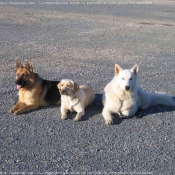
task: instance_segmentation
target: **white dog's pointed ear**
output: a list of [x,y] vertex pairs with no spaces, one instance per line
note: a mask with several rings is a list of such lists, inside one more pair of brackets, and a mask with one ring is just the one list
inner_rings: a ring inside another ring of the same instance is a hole
[[73,87],[73,93],[76,93],[78,91],[79,87],[76,82],[74,82]]
[[119,73],[122,69],[118,64],[115,64],[115,75],[118,75]]
[[136,65],[130,70],[133,72],[136,74],[137,74],[139,70],[139,66],[137,65]]

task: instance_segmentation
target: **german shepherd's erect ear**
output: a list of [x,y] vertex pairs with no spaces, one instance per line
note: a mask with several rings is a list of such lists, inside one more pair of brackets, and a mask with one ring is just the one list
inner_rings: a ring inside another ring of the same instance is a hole
[[16,70],[20,68],[24,68],[23,67],[20,61],[18,60],[16,60]]
[[25,67],[27,69],[31,72],[33,72],[33,68],[31,64],[31,61],[28,61]]

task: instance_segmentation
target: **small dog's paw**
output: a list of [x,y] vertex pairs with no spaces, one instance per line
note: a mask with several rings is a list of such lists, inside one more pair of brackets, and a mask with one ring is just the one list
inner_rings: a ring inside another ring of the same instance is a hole
[[65,116],[61,116],[62,121],[63,120],[66,120],[67,118],[66,114]]
[[80,120],[82,118],[76,117],[74,118],[74,122],[76,122]]
[[106,120],[105,123],[107,125],[112,125],[113,123],[113,121],[111,120]]

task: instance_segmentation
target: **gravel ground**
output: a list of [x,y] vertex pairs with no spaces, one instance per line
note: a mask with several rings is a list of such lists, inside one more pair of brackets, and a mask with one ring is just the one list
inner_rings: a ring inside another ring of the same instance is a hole
[[[172,175],[175,171],[175,107],[156,106],[141,112],[142,118],[135,118],[122,120],[116,118],[113,126],[106,126],[101,115],[102,107],[101,100],[103,89],[112,78],[114,74],[114,64],[117,63],[124,68],[131,68],[136,62],[140,67],[138,78],[139,85],[145,90],[149,92],[161,91],[166,92],[173,97],[175,96],[175,17],[175,1],[148,1],[143,4],[138,4],[142,1],[74,1],[53,1],[58,4],[49,5],[48,2],[32,0],[34,4],[16,4],[1,0],[0,5],[0,87],[0,125],[1,130],[0,135],[0,174],[126,174],[136,174]],[[31,60],[35,72],[39,73],[42,78],[53,80],[60,80],[64,78],[71,78],[79,84],[87,84],[92,86],[96,92],[95,102],[86,109],[86,114],[80,122],[73,122],[74,114],[69,114],[69,120],[64,121],[60,120],[60,106],[53,106],[45,107],[20,115],[9,114],[8,110],[13,106],[17,98],[17,91],[15,87],[15,59],[19,59],[24,63]],[[19,2],[28,2],[23,0]]]

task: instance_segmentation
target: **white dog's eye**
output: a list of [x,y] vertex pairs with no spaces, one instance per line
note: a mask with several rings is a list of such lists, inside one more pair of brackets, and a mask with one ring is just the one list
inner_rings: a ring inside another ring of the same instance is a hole
[[125,80],[123,77],[122,80]]

